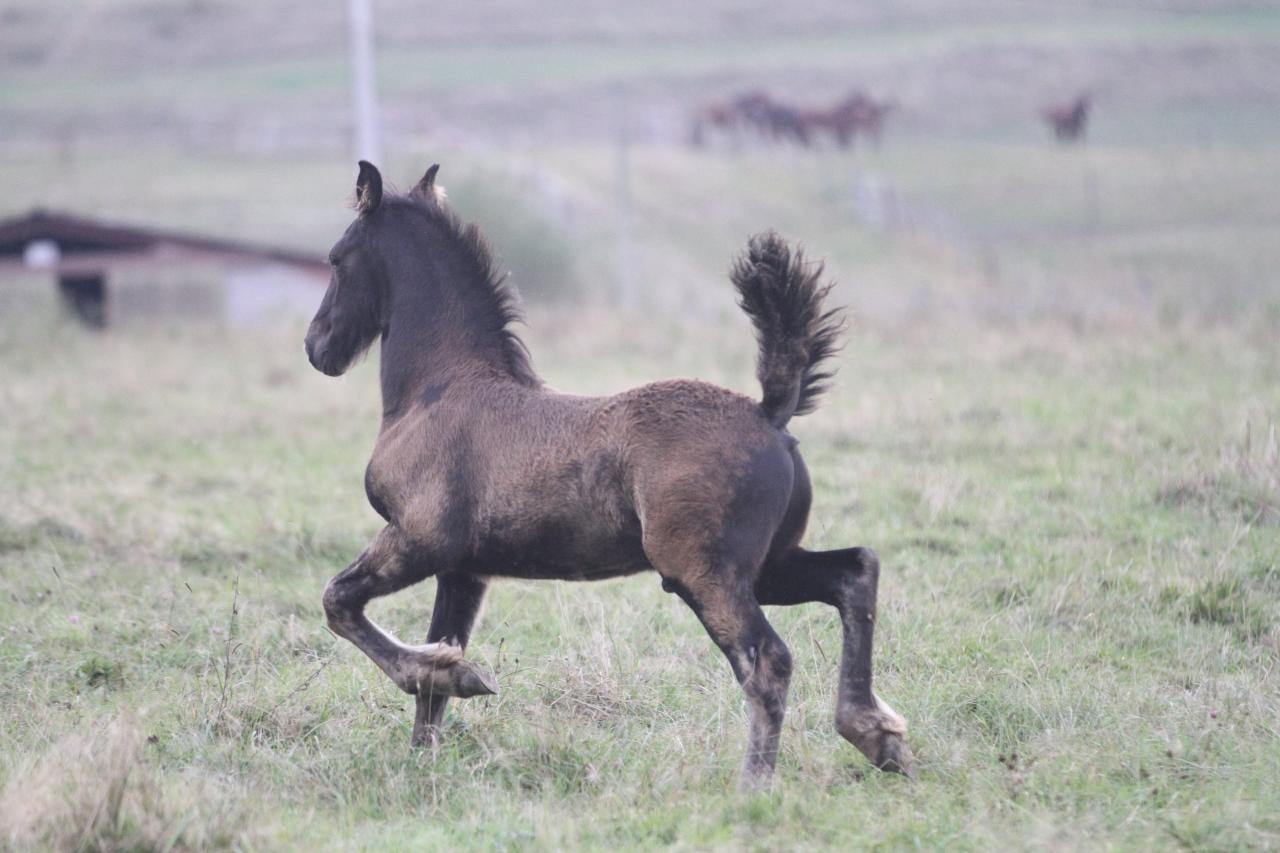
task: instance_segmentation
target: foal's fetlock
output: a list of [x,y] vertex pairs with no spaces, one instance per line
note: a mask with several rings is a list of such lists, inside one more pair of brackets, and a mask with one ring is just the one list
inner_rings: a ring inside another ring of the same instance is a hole
[[464,698],[480,695],[491,695],[499,692],[495,677],[477,664],[462,657],[459,647],[433,644],[413,649],[407,654],[394,678],[398,686],[407,693],[414,695],[434,695]]
[[882,770],[899,773],[914,778],[914,758],[904,739],[907,726],[905,720],[876,696],[876,705],[872,707],[847,706],[836,709],[836,726],[839,733],[863,753],[872,764]]
[[765,762],[753,762],[749,759],[742,769],[739,779],[739,790],[744,793],[754,793],[766,791],[771,787],[775,769],[773,765]]

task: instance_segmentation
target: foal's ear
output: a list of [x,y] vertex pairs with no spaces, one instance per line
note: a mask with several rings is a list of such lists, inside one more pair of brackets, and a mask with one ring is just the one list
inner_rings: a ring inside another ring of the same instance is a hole
[[433,163],[411,192],[426,202],[438,203],[443,195],[443,189],[435,187],[435,178],[440,166]]
[[359,164],[359,173],[356,188],[356,209],[363,216],[376,210],[382,199],[383,188],[381,176],[377,168],[367,161],[361,160]]

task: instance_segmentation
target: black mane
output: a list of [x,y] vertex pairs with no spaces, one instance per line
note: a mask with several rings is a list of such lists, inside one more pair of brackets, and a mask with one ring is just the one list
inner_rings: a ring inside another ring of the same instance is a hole
[[475,281],[468,286],[459,289],[459,293],[476,307],[483,323],[480,333],[492,336],[498,346],[503,365],[509,374],[523,385],[537,388],[543,384],[533,367],[529,350],[512,326],[524,321],[518,305],[518,296],[507,280],[507,273],[499,269],[487,239],[474,223],[467,223],[441,203],[423,199],[412,193],[383,201],[406,204],[427,217],[473,272]]

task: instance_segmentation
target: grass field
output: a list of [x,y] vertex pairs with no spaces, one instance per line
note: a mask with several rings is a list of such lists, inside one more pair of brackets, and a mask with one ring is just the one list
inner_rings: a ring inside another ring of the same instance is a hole
[[[1166,333],[1134,342],[1048,331],[1041,336],[977,333],[943,342],[855,336],[843,359],[843,379],[824,408],[796,426],[818,493],[809,539],[817,546],[873,544],[885,563],[877,665],[880,691],[908,717],[921,772],[916,784],[873,772],[832,730],[837,621],[825,608],[776,609],[771,615],[798,658],[777,783],[772,793],[744,798],[733,791],[747,721],[728,669],[691,614],[649,576],[593,585],[502,583],[493,594],[471,653],[497,671],[503,694],[454,706],[448,739],[434,755],[406,750],[413,704],[352,648],[325,631],[317,600],[324,581],[355,555],[378,525],[359,485],[377,414],[372,363],[337,383],[309,371],[291,334],[93,337],[37,317],[4,337],[0,566],[4,575],[0,765],[8,778],[0,824],[19,838],[64,846],[391,846],[580,847],[1001,846],[1242,848],[1280,845],[1280,694],[1275,683],[1280,589],[1280,357],[1275,340]],[[668,373],[692,373],[750,391],[751,344],[743,322],[711,335],[649,321],[537,315],[531,341],[546,377],[557,386],[600,392]],[[375,616],[406,638],[426,631],[431,582],[374,606]]]
[[[521,16],[522,5],[438,4],[438,20],[381,0],[383,93],[391,131],[384,175],[405,187],[435,160],[455,206],[487,227],[525,292],[535,364],[554,388],[600,394],[663,376],[696,376],[756,395],[750,327],[734,306],[723,270],[749,233],[771,225],[824,258],[854,316],[838,382],[818,413],[792,423],[817,487],[809,545],[871,545],[883,558],[876,689],[908,719],[919,780],[879,775],[833,731],[838,620],[817,605],[769,612],[797,659],[777,779],[770,793],[736,793],[747,716],[727,665],[690,612],[649,575],[594,585],[498,583],[468,653],[497,673],[502,694],[452,705],[445,742],[432,753],[407,749],[413,706],[363,655],[325,630],[319,592],[381,525],[363,496],[362,471],[377,430],[376,354],[340,382],[314,373],[301,353],[302,324],[235,330],[170,317],[88,334],[58,317],[44,277],[0,278],[0,848],[35,849],[960,849],[1278,849],[1280,840],[1280,205],[1272,185],[1280,166],[1280,16],[1266,4],[953,2],[635,5],[614,13],[576,2]],[[348,221],[353,168],[345,151],[345,79],[338,8],[198,0],[13,1],[0,14],[0,216],[38,205],[324,251]],[[753,85],[818,104],[855,82],[904,102],[882,148],[846,154],[727,143],[696,151],[683,142],[690,109]],[[1088,84],[1100,90],[1088,146],[1049,145],[1034,113],[1046,99]],[[373,605],[373,617],[407,640],[426,633],[432,581]],[[635,125],[626,156],[628,250],[620,239],[618,115]],[[896,221],[876,222],[858,200],[874,184],[902,205]],[[284,9],[297,24],[280,29],[262,17]]]

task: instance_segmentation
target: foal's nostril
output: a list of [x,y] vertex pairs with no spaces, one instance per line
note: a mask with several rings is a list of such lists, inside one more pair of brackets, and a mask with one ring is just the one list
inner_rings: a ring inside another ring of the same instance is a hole
[[332,324],[327,318],[315,317],[309,327],[304,342],[304,348],[308,357],[314,365],[319,354],[324,348],[323,344],[330,336]]
[[321,341],[323,337],[312,332],[305,337],[304,344],[304,350],[309,360],[313,366],[319,366],[317,363],[323,349],[319,342]]

